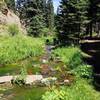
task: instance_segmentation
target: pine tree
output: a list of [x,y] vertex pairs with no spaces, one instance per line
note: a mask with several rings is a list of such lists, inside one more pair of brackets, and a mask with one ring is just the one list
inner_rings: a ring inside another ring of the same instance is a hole
[[53,30],[54,28],[54,12],[53,1],[52,0],[48,0],[47,3],[47,25],[50,30]]
[[87,15],[88,0],[83,0],[85,1],[81,0],[62,0],[61,3],[60,7],[59,8],[58,14],[59,22],[58,20],[59,24],[58,27],[57,27],[59,31],[63,31],[68,37],[68,35],[77,33],[78,34],[82,31],[82,27],[87,23],[87,18],[86,13]]
[[26,26],[30,36],[31,35],[33,34],[33,36],[37,36],[35,35],[39,36],[39,34],[40,34],[42,29],[44,28],[42,27],[46,27],[46,21],[47,23],[46,18],[46,0],[17,0],[17,6],[16,7],[19,13],[20,17],[22,21],[25,25]]
[[29,35],[38,36],[39,36],[40,32],[40,30],[42,27],[41,28],[42,24],[41,26],[42,22],[42,18],[40,9],[41,7],[41,1],[40,0],[36,1],[38,0],[34,0],[32,1],[28,1],[26,5],[25,6],[26,10],[27,22]]
[[42,9],[41,7],[43,19],[44,26],[47,27],[47,12],[46,5],[47,7],[46,0],[40,0],[42,1],[41,5],[42,3]]
[[4,0],[6,3],[9,9],[13,10],[14,12],[15,10],[15,0]]
[[17,9],[19,13],[20,17],[22,21],[25,25],[25,27],[26,27],[29,34],[29,35],[38,36],[39,36],[40,32],[40,29],[42,29],[43,20],[41,19],[43,19],[42,12],[41,7],[42,9],[42,5],[41,2],[42,4],[41,0],[17,0]]
[[[92,37],[93,29],[93,24],[95,24],[95,28],[96,27],[100,27],[98,26],[96,24],[96,22],[99,22],[99,24],[98,24],[99,26],[100,22],[100,8],[99,4],[100,6],[100,1],[98,0],[89,0],[90,4],[89,2],[88,11],[88,15],[89,23],[87,24],[86,33],[86,34],[90,34],[90,37]],[[99,28],[98,30],[100,30]]]
[[42,27],[43,27],[42,24],[43,23],[39,20],[42,20],[39,18],[41,17],[36,15],[35,17],[32,17],[32,19],[30,23],[28,31],[30,36],[32,36],[36,37],[40,35]]

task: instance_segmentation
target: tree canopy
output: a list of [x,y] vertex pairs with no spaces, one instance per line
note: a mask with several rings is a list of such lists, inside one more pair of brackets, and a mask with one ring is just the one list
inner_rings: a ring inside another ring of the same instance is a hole
[[19,15],[21,19],[25,24],[25,26],[26,26],[29,33],[29,35],[38,36],[39,36],[39,33],[40,35],[42,29],[46,27],[50,29],[50,30],[54,28],[54,16],[53,1],[51,0],[17,0],[16,10],[17,9],[19,13]]

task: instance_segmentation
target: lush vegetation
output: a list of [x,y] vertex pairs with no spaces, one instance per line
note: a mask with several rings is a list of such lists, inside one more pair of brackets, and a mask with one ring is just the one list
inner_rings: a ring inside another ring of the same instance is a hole
[[[86,36],[88,35],[93,36],[93,32],[97,33],[97,36],[99,36],[100,30],[100,4],[99,0],[61,0],[60,5],[57,10],[57,14],[54,14],[53,0],[15,0],[1,0],[0,3],[0,12],[5,13],[9,12],[8,8],[15,12],[21,20],[22,25],[23,25],[27,32],[27,35],[24,35],[17,25],[14,24],[10,25],[3,23],[0,27],[0,31],[2,28],[7,35],[0,37],[0,76],[5,75],[20,75],[12,81],[13,87],[7,89],[3,88],[0,84],[0,98],[2,99],[7,94],[15,94],[12,96],[12,100],[69,100],[99,100],[100,94],[94,88],[92,83],[93,81],[93,71],[92,66],[83,61],[83,54],[80,48],[80,39],[82,39],[84,35]],[[44,77],[45,84],[40,84],[43,82],[36,83],[35,86],[36,87],[25,85],[25,79],[27,75],[31,75],[33,74],[37,75],[41,73]],[[55,81],[52,81],[52,76]],[[3,92],[4,96],[1,96]],[[8,82],[7,85],[9,88]],[[7,17],[7,13],[5,16]],[[77,46],[74,44],[78,44]],[[6,99],[10,100],[9,98]]]
[[42,54],[43,53],[43,49],[44,41],[42,39],[36,38],[37,39],[25,36],[15,35],[17,36],[9,37],[1,37],[0,40],[1,41],[0,44],[0,60],[1,64],[3,64],[15,62],[19,60],[24,59],[28,57],[37,56]]
[[68,86],[66,86],[58,88],[54,88],[54,87],[49,91],[48,91],[42,96],[42,100],[99,100],[99,95],[100,97],[99,92],[96,92],[93,88],[93,87],[89,85],[89,83],[85,80],[79,79],[71,86],[66,87]]
[[77,66],[82,63],[81,55],[80,52],[81,52],[79,48],[75,47],[66,47],[68,48],[64,47],[66,48],[63,47],[62,48],[58,48],[53,51],[53,55],[56,56],[60,57],[63,62],[66,63],[68,67],[70,67]]
[[[95,100],[99,100],[99,93],[95,91],[93,86],[92,85],[92,71],[93,71],[91,66],[86,64],[82,61],[82,57],[80,49],[76,47],[66,47],[68,48],[62,47],[64,48],[58,48],[53,51],[53,56],[56,57],[60,57],[61,60],[66,64],[66,68],[68,72],[74,75],[75,75],[75,79],[73,83],[69,86],[62,86],[58,87],[54,86],[49,89],[51,90],[49,90],[42,96],[42,100],[93,100],[91,99]],[[65,72],[63,71],[61,74],[62,74]]]
[[84,61],[82,59],[82,53],[81,55],[82,51],[77,47],[62,47],[64,48],[59,48],[55,49],[52,53],[54,54],[51,54],[55,57],[60,57],[61,61],[65,63],[66,67],[67,71],[68,70],[77,76],[87,77],[87,78],[91,77],[92,73],[92,67],[84,63]]

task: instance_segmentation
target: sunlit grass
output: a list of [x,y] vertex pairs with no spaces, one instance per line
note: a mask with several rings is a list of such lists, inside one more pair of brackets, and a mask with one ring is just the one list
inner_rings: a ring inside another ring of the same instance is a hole
[[85,80],[83,79],[84,80],[80,79],[79,79],[71,86],[65,86],[58,88],[53,88],[52,90],[48,91],[42,96],[42,100],[99,100],[100,95],[99,92],[95,91],[93,87]]
[[60,57],[61,61],[65,63],[68,67],[72,69],[73,68],[75,68],[82,63],[82,58],[81,60],[82,55],[81,57],[81,52],[79,48],[75,47],[66,47],[62,48],[58,48],[53,51],[52,54],[54,57]]
[[21,60],[32,56],[36,56],[40,55],[44,52],[43,49],[44,41],[39,38],[33,38],[26,36],[16,35],[18,36],[8,37],[1,37],[0,40],[0,63],[3,64],[15,62],[19,60]]

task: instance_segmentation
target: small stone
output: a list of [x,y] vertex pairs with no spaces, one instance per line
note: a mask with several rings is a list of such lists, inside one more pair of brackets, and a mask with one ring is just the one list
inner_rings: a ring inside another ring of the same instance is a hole
[[44,59],[43,58],[42,63],[47,63],[47,61],[48,60]]
[[64,83],[69,83],[70,81],[66,79],[65,81],[64,79]]
[[57,80],[57,78],[55,77],[50,77],[46,78],[43,78],[41,81],[41,83],[46,85],[47,86],[54,84]]

